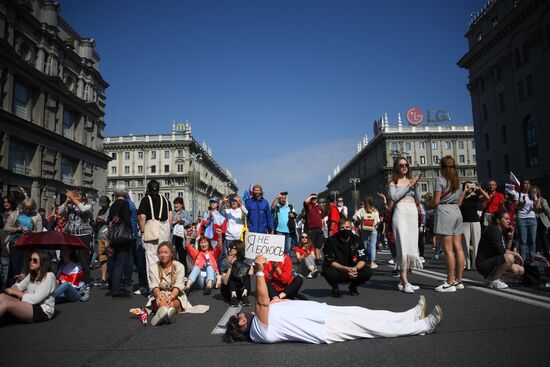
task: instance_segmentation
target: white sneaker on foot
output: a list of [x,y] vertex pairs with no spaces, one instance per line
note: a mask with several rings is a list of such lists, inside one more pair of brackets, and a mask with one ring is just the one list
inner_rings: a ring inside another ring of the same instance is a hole
[[[407,283],[412,287],[412,289],[415,291],[419,289],[420,289],[420,287],[415,285],[410,284],[412,283]],[[403,291],[404,289],[404,285],[400,283],[398,283],[398,289],[399,291]]]
[[457,290],[463,290],[465,288],[463,283],[462,281],[458,282],[455,280],[453,284]]
[[170,307],[167,312],[166,315],[166,322],[167,324],[171,324],[175,323],[177,314],[176,308]]
[[151,320],[151,325],[156,326],[163,325],[166,321],[166,317],[168,310],[165,306],[159,308]]
[[456,291],[456,287],[454,285],[450,285],[445,281],[444,283],[439,286],[435,288],[435,291],[440,292],[454,292]]
[[403,292],[408,294],[412,294],[414,293],[414,289],[412,285],[410,283],[406,283],[403,287]]
[[490,284],[489,287],[495,289],[507,289],[509,286],[504,282],[499,279],[495,279],[497,280],[493,280]]
[[443,313],[441,307],[438,305],[436,305],[429,315],[427,317],[428,321],[430,324],[430,330],[427,331],[427,333],[433,333],[438,325],[440,324],[443,319]]
[[415,308],[417,315],[417,320],[424,319],[426,311],[427,303],[424,295],[421,295],[417,304],[415,307]]
[[386,262],[391,265],[394,265],[395,264],[395,260],[393,258],[391,259]]

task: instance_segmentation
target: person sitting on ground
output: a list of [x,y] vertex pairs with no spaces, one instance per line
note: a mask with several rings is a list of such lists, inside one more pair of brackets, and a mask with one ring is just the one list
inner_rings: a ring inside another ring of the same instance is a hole
[[47,321],[53,317],[55,308],[54,292],[56,285],[55,276],[50,270],[50,262],[48,253],[44,251],[32,251],[29,260],[29,273],[19,282],[12,287],[5,290],[5,294],[0,294],[0,318],[5,314],[9,314],[27,323]]
[[266,273],[265,278],[266,281],[270,299],[294,299],[298,293],[303,283],[303,278],[300,276],[293,276],[292,265],[292,261],[288,254],[284,253],[282,262],[270,261],[264,265],[265,273]]
[[86,287],[83,281],[83,271],[81,266],[78,261],[76,253],[67,246],[63,246],[60,252],[61,258],[58,267],[55,294],[55,299],[56,303],[71,302],[76,302],[80,300],[86,301],[90,298]]
[[518,276],[524,274],[523,260],[519,254],[509,250],[513,236],[513,231],[510,225],[510,216],[508,212],[502,210],[494,213],[492,217],[493,225],[488,226],[484,231],[479,242],[478,253],[476,259],[476,267],[479,273],[485,277],[493,279],[489,286],[490,288],[501,289],[505,289],[509,286],[500,279],[506,272]]
[[253,268],[245,259],[245,250],[244,243],[239,240],[234,240],[230,246],[228,256],[222,261],[221,266],[222,282],[220,291],[225,300],[233,307],[237,307],[240,301],[242,306],[246,307],[250,305],[248,298],[251,289],[250,282],[250,277],[253,272]]
[[295,246],[295,252],[299,269],[299,273],[308,277],[309,278],[314,278],[318,275],[318,271],[315,262],[315,248],[307,233],[305,232],[300,235],[300,240],[297,246]]
[[417,305],[408,311],[397,313],[384,310],[371,310],[360,307],[348,307],[330,306],[325,303],[310,301],[298,301],[284,300],[270,301],[265,275],[265,264],[268,259],[259,255],[256,259],[256,292],[255,313],[249,312],[242,312],[230,318],[226,325],[226,332],[223,338],[224,342],[231,343],[241,341],[251,341],[257,343],[273,343],[289,341],[311,343],[316,344],[325,343],[329,344],[337,342],[367,338],[396,337],[410,335],[421,335],[433,333],[443,318],[442,308],[437,304],[430,314],[425,318],[426,301],[425,297],[421,295]]
[[[223,247],[223,241],[218,241],[217,246],[213,248],[210,239],[205,236],[201,236],[198,241],[198,250],[188,242],[186,246],[187,252],[193,260],[194,266],[188,277],[187,283],[184,289],[185,294],[189,294],[191,288],[195,283],[197,288],[203,289],[205,295],[210,294],[216,280],[217,275],[219,272],[217,262]],[[221,229],[217,229],[217,235],[221,237],[222,233]]]
[[351,295],[359,295],[357,287],[361,284],[369,280],[372,275],[372,270],[366,266],[366,252],[363,243],[360,238],[351,232],[351,219],[344,219],[339,222],[339,231],[334,235],[329,237],[323,249],[324,257],[323,270],[323,274],[326,280],[332,288],[332,293],[333,297],[341,297],[340,292],[337,283],[350,282],[349,290]]

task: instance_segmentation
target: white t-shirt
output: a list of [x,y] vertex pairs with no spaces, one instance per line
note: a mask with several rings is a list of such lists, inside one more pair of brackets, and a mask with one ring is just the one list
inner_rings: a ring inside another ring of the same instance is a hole
[[328,304],[311,301],[300,301],[284,300],[271,303],[269,307],[269,325],[267,326],[261,323],[256,316],[252,320],[249,334],[253,342],[260,343],[273,343],[287,341],[293,341],[311,343],[315,344],[326,343],[325,322],[327,318],[328,310]]
[[518,218],[536,218],[535,212],[534,209],[534,204],[533,199],[532,201],[527,193],[516,193],[515,198],[518,202],[518,206],[522,204],[525,204],[522,206],[518,208],[517,214]]
[[246,217],[246,212],[245,214],[241,207],[235,209],[229,208],[222,211],[222,215],[226,218],[227,222],[226,237],[227,240],[239,240],[241,235],[242,230],[244,225],[243,216]]

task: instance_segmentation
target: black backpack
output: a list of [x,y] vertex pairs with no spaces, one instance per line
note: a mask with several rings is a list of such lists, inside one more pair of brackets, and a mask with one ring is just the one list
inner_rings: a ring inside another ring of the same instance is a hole
[[541,279],[539,271],[537,266],[532,264],[530,264],[525,263],[524,268],[523,283],[525,287],[537,286],[541,284]]

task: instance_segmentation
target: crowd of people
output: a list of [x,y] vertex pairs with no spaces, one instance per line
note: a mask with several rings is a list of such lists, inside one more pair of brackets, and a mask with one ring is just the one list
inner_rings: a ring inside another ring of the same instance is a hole
[[[436,261],[442,251],[447,271],[446,280],[434,290],[438,292],[454,292],[465,288],[462,278],[464,270],[473,268],[489,280],[489,287],[497,289],[508,288],[504,276],[520,277],[537,256],[549,257],[550,208],[538,188],[525,179],[520,189],[507,184],[505,194],[498,192],[497,182],[490,180],[486,192],[478,183],[460,182],[454,159],[449,156],[441,160],[441,176],[435,180],[433,200],[423,204],[418,185],[420,175],[414,176],[409,162],[403,157],[395,159],[387,193],[364,197],[358,208],[348,209],[341,197],[327,196],[325,208],[315,192],[305,198],[300,211],[287,201],[288,192],[279,192],[271,203],[264,198],[262,185],[254,185],[246,201],[235,194],[210,198],[208,209],[194,220],[180,196],[170,202],[161,192],[157,180],[148,181],[146,194],[136,207],[125,184],[116,184],[113,202],[105,196],[98,198],[99,210],[96,214],[84,191],[68,191],[63,203],[55,206],[48,217],[26,193],[19,204],[12,196],[3,197],[1,270],[3,294],[0,299],[0,316],[7,313],[29,323],[53,318],[55,303],[88,301],[92,286],[108,291],[113,298],[130,296],[131,292],[149,297],[144,307],[150,314],[152,326],[173,323],[180,312],[207,312],[208,306],[191,304],[193,293],[200,289],[207,296],[217,289],[230,306],[249,306],[254,266],[265,282],[265,302],[256,300],[256,308],[265,307],[265,303],[308,299],[300,290],[309,279],[322,275],[331,289],[332,296],[341,297],[340,283],[347,283],[350,296],[359,295],[358,287],[368,281],[380,263],[378,253],[381,246],[387,246],[392,254],[388,264],[393,265],[399,291],[411,294],[420,288],[410,280],[411,269],[423,268],[425,244],[433,242]],[[280,235],[284,237],[284,254],[281,262],[245,258],[245,232]],[[14,243],[30,232],[55,231],[78,237],[85,246],[81,248],[61,247],[54,251],[39,250],[25,251]],[[243,317],[232,322],[237,329],[245,323],[249,331],[251,326],[257,341],[271,341],[262,328],[267,323],[261,319],[255,324]],[[428,324],[417,325],[412,334],[434,329],[443,316],[438,308]],[[136,290],[130,290],[134,269],[138,272]],[[99,277],[93,282],[90,271],[99,267]],[[340,340],[335,330],[334,341]]]

